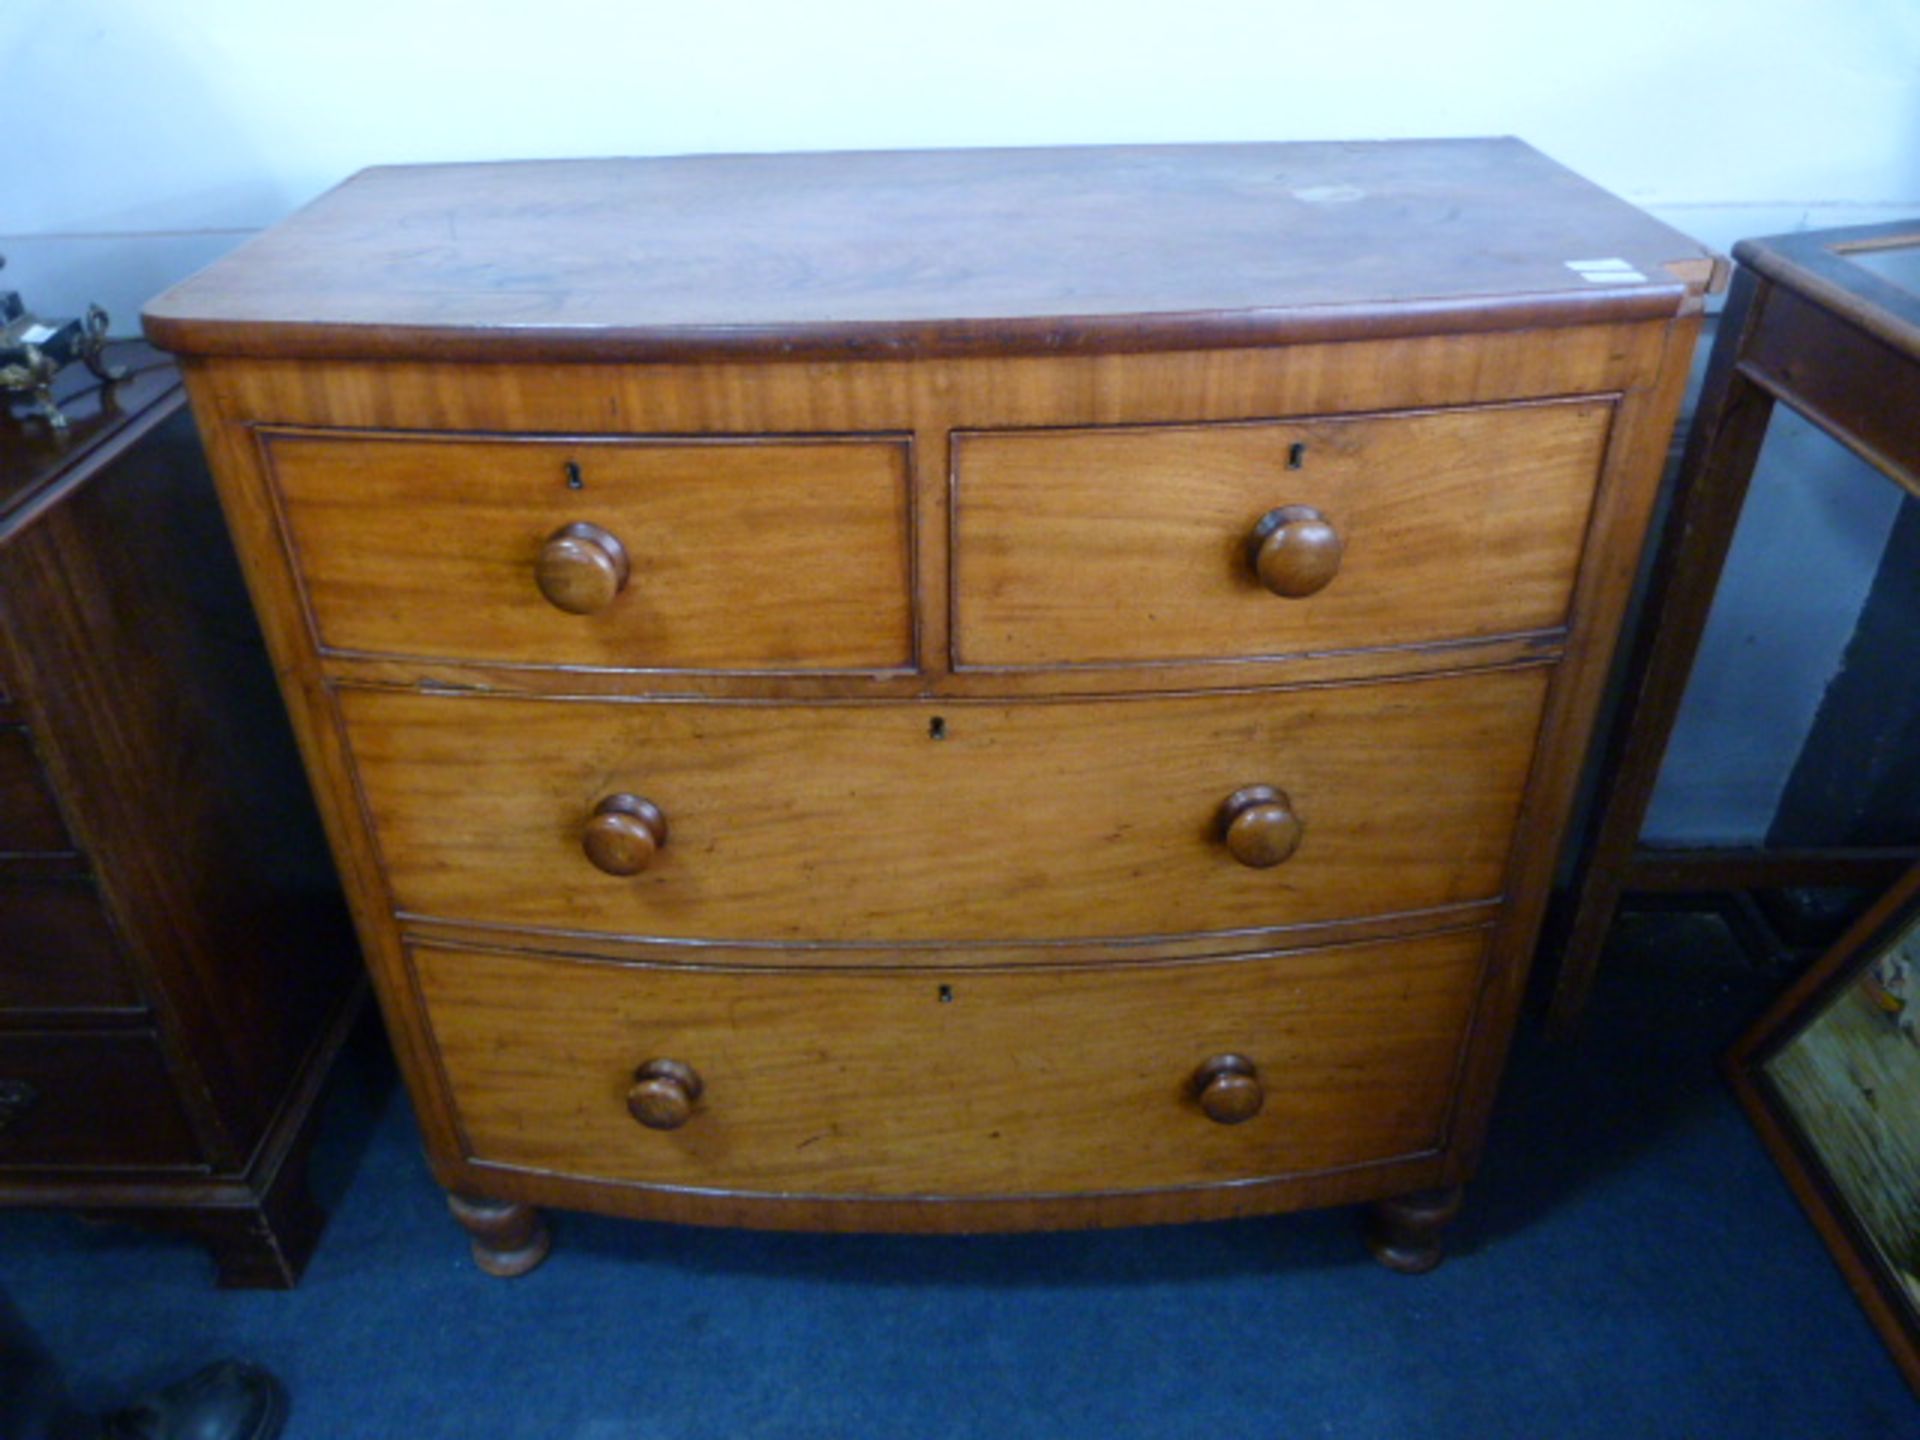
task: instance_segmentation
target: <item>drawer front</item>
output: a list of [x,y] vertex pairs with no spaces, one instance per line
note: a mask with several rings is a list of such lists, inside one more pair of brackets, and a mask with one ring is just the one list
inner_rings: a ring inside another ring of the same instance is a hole
[[46,1033],[0,1035],[0,1172],[9,1167],[47,1167],[80,1169],[169,1167],[194,1163],[196,1151],[154,1038],[148,1034]]
[[[1008,1196],[1226,1183],[1386,1160],[1430,1151],[1442,1144],[1454,1078],[1482,970],[1483,935],[1464,933],[1226,962],[984,971],[789,972],[651,968],[419,947],[413,963],[469,1154],[483,1161],[633,1182],[784,1194]],[[1235,1124],[1208,1118],[1195,1076],[1210,1059],[1232,1055],[1250,1063],[1260,1108]],[[690,1068],[700,1090],[688,1109],[684,1076],[650,1088],[651,1115],[685,1122],[663,1131],[638,1124],[628,1108],[640,1067],[665,1059]]]
[[321,645],[344,651],[523,664],[635,668],[755,670],[906,668],[914,663],[908,520],[909,444],[903,439],[650,441],[484,439],[271,433],[264,442]]
[[53,853],[70,851],[73,847],[47,779],[38,762],[27,730],[23,726],[0,727],[0,854]]
[[[340,696],[365,795],[399,910],[442,919],[659,937],[859,943],[1159,936],[1327,921],[1482,900],[1498,895],[1548,679],[1544,666],[1354,687],[1154,699],[1018,703],[767,704],[559,702],[347,689]],[[1282,791],[1285,804],[1255,820],[1300,822],[1297,850],[1281,864],[1255,869],[1233,858],[1218,829],[1228,798],[1260,784]],[[624,794],[656,805],[666,841],[637,875],[603,874],[584,852],[589,826],[632,834],[641,821],[595,818],[602,803]]]
[[[973,668],[1223,659],[1388,647],[1552,629],[1563,624],[1612,413],[1611,401],[1588,400],[1388,416],[1241,424],[962,434],[954,438],[954,658]],[[1266,588],[1254,560],[1262,518],[1282,510],[1294,519],[1267,538],[1269,575],[1288,595]]]
[[0,880],[0,1010],[128,1009],[140,1001],[121,958],[100,899],[91,881],[79,879]]

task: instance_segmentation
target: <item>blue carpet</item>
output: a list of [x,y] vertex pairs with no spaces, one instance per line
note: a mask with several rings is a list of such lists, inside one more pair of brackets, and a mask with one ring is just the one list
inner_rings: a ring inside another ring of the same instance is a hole
[[960,1239],[756,1235],[555,1216],[554,1256],[529,1278],[505,1283],[478,1274],[420,1158],[411,1113],[374,1039],[359,1045],[333,1090],[315,1181],[334,1216],[302,1287],[291,1294],[214,1292],[206,1259],[190,1245],[52,1215],[0,1214],[0,1278],[89,1404],[106,1406],[227,1352],[260,1359],[287,1379],[294,1403],[289,1439],[693,1440],[697,1437],[1278,1437],[1720,1437],[1858,1440],[1920,1436],[1916,1403],[1713,1069],[1713,1057],[1777,984],[1744,971],[1715,921],[1629,920],[1583,1037],[1563,1047],[1523,1034],[1481,1179],[1469,1192],[1448,1265],[1424,1279],[1389,1275],[1364,1256],[1349,1213],[1153,1230]]

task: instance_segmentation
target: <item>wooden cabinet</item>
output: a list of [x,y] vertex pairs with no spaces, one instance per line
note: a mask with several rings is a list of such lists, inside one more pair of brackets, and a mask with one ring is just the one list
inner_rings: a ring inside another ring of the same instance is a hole
[[0,1204],[65,1206],[187,1231],[210,1245],[223,1285],[293,1284],[318,1234],[320,1218],[305,1190],[304,1154],[321,1085],[359,994],[350,933],[174,368],[144,346],[127,346],[115,357],[135,369],[127,381],[62,397],[73,422],[63,437],[35,419],[0,428]]
[[939,1230],[1121,1224],[1376,1201],[1375,1252],[1399,1268],[1427,1268],[1480,1147],[1587,735],[1678,402],[1712,257],[1512,140],[586,162],[371,170],[148,308],[149,334],[179,352],[438,1173],[488,1268],[517,1274],[545,1253],[539,1204],[700,1223]]

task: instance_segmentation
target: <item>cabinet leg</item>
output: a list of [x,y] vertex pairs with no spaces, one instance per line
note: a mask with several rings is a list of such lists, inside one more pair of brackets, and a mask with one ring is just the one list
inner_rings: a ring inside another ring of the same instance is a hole
[[522,1276],[540,1265],[550,1250],[550,1238],[540,1211],[523,1204],[448,1193],[447,1199],[454,1217],[471,1234],[472,1253],[477,1266],[490,1275],[508,1278]]
[[291,1289],[298,1283],[323,1231],[327,1218],[313,1197],[308,1182],[308,1161],[313,1129],[311,1119],[265,1182],[255,1205],[208,1215],[198,1234],[213,1256],[219,1288]]
[[1445,1256],[1439,1239],[1444,1228],[1459,1213],[1463,1192],[1458,1186],[1385,1199],[1374,1203],[1368,1214],[1367,1241],[1370,1251],[1383,1266],[1400,1273],[1423,1274],[1436,1268]]
[[204,1247],[214,1261],[217,1285],[224,1289],[293,1289],[297,1284],[325,1226],[326,1216],[309,1191],[303,1146],[278,1169],[262,1191],[229,1196],[194,1207],[98,1210],[85,1217],[99,1222],[131,1224],[150,1231],[186,1236]]
[[198,1225],[199,1237],[215,1261],[217,1285],[221,1288],[291,1289],[298,1283],[324,1224],[324,1216],[303,1189],[288,1205],[229,1212],[216,1222]]

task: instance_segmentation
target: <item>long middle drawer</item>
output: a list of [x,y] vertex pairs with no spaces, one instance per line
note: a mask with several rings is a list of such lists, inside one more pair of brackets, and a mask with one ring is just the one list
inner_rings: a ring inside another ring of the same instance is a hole
[[[1175,936],[1398,914],[1498,897],[1550,670],[1536,667],[1353,686],[1154,698],[1019,702],[852,702],[566,701],[346,688],[339,695],[367,805],[399,911],[414,917],[651,938],[870,944]],[[1297,847],[1285,862],[1257,869],[1235,858],[1220,828],[1231,797],[1266,785],[1299,823]],[[603,874],[583,845],[588,826],[615,796],[655,807],[664,842],[636,875]]]

